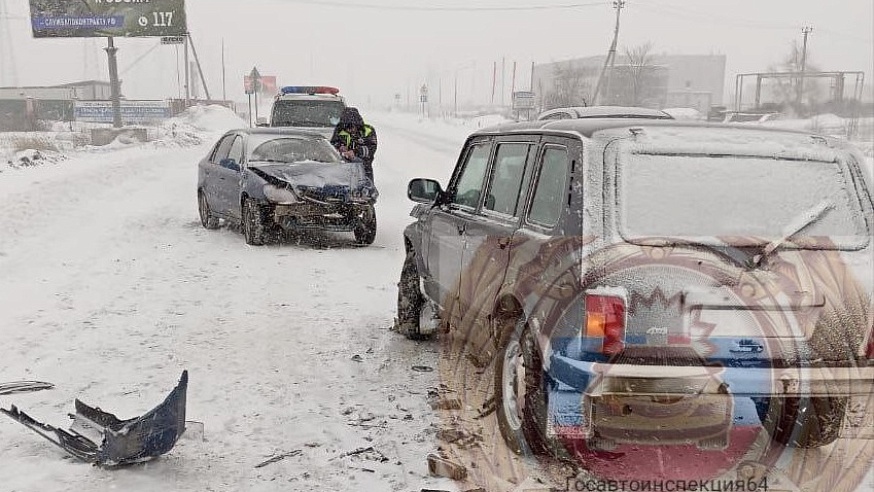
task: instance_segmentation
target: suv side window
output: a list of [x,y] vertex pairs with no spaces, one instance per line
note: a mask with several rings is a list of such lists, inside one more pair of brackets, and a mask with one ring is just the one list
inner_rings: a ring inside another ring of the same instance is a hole
[[464,164],[460,173],[457,178],[454,188],[453,195],[450,201],[453,204],[476,209],[478,205],[487,166],[491,149],[491,145],[488,141],[470,145]]
[[511,216],[517,216],[519,198],[523,179],[526,173],[526,165],[532,145],[527,143],[503,143],[498,145],[496,153],[491,182],[485,200],[484,209]]
[[243,149],[243,140],[241,136],[238,136],[234,139],[228,154],[228,158],[233,159],[238,165],[242,165]]
[[228,156],[230,148],[235,137],[235,135],[226,135],[220,142],[217,147],[217,149],[213,156],[211,160],[214,164],[219,165],[220,162]]
[[546,227],[552,227],[556,225],[561,214],[562,206],[565,202],[569,164],[568,152],[565,147],[554,145],[547,145],[541,155],[539,168],[532,200],[528,214],[528,222]]

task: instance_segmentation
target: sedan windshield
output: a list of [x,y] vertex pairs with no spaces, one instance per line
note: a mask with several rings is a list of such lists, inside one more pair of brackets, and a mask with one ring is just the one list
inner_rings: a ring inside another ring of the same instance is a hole
[[340,155],[336,151],[327,141],[323,139],[286,137],[272,138],[265,141],[253,137],[250,147],[249,162],[283,163],[310,162],[337,163],[341,161]]
[[[857,249],[867,244],[867,232],[858,203],[854,198],[840,164],[833,162],[780,159],[740,156],[668,155],[635,154],[620,164],[617,195],[620,206],[622,235],[627,239],[666,237],[698,242],[721,242],[741,246],[759,246],[777,242],[787,242],[786,248]],[[814,218],[805,219],[803,227],[799,227],[799,217],[807,218],[807,211],[817,211]]]

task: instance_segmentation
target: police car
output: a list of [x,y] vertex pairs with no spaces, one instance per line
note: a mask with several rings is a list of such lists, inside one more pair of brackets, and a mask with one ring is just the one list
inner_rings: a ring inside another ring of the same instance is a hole
[[343,110],[346,106],[344,98],[340,96],[338,88],[325,86],[287,86],[282,88],[273,103],[270,122],[270,127],[289,127],[313,131],[330,138]]

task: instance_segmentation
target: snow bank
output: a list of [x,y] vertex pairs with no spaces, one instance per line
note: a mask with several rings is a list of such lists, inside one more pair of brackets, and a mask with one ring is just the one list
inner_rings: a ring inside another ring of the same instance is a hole
[[189,126],[200,131],[216,133],[223,133],[231,129],[242,128],[247,126],[246,122],[241,119],[230,109],[223,106],[215,105],[208,105],[204,106],[195,106],[191,107],[177,117],[170,120],[164,126],[176,124],[178,126]]
[[126,127],[145,130],[147,137],[145,142],[129,134],[120,135],[107,145],[99,146],[91,145],[90,129],[99,128],[108,128],[108,125],[58,122],[51,127],[53,131],[37,132],[0,132],[0,172],[24,169],[50,163],[56,163],[76,154],[108,153],[135,147],[172,147],[179,148],[196,146],[215,139],[215,135],[231,129],[245,127],[246,123],[231,110],[223,106],[211,105],[191,107],[180,115],[170,119],[155,127]]

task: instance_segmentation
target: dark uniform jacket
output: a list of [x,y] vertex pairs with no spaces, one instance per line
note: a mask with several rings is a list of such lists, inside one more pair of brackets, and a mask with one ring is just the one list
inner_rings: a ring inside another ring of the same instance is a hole
[[375,129],[371,126],[367,124],[363,124],[358,132],[350,132],[344,129],[339,129],[334,132],[331,143],[334,147],[342,150],[343,147],[354,152],[356,157],[360,158],[367,166],[372,165],[377,147],[377,137]]

